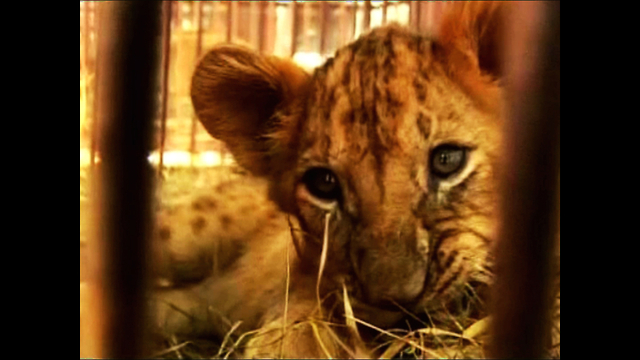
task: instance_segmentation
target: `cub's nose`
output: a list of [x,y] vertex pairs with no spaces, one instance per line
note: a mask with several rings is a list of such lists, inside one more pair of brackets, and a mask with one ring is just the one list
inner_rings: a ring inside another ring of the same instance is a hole
[[357,276],[363,291],[364,301],[370,304],[384,307],[396,303],[401,305],[415,302],[424,289],[427,266],[426,259],[417,254],[398,252],[393,253],[372,249],[360,250],[356,253],[356,260]]

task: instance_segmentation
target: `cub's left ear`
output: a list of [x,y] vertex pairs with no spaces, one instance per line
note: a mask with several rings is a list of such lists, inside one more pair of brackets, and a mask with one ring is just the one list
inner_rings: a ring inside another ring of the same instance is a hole
[[284,153],[293,147],[291,143],[295,137],[296,125],[296,113],[309,82],[309,75],[290,61],[270,56],[263,56],[251,50],[237,46],[226,45],[212,49],[198,64],[192,79],[191,96],[196,114],[205,128],[213,137],[223,141],[227,146],[239,164],[257,176],[266,176],[274,170],[272,165],[281,163]]

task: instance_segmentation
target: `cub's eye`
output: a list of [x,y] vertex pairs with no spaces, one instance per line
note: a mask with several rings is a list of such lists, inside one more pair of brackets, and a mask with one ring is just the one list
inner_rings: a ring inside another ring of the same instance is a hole
[[337,176],[330,170],[323,168],[312,168],[303,175],[302,181],[312,195],[324,200],[337,200],[340,195],[340,187],[337,180]]
[[432,150],[431,157],[431,170],[436,175],[443,178],[451,175],[462,168],[466,161],[466,149],[458,146],[450,145],[441,145]]

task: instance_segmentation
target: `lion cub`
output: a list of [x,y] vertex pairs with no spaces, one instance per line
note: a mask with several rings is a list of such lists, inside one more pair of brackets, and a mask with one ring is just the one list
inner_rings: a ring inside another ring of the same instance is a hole
[[181,286],[157,292],[158,327],[169,334],[225,336],[233,327],[234,335],[250,332],[243,356],[307,358],[373,355],[373,349],[367,349],[355,324],[363,322],[382,329],[394,326],[410,313],[418,313],[460,297],[467,285],[491,283],[492,246],[497,219],[496,171],[501,152],[502,100],[497,57],[499,34],[498,18],[506,10],[498,3],[459,2],[444,19],[437,37],[426,36],[395,25],[375,29],[339,50],[310,76],[290,61],[260,54],[235,46],[220,46],[207,53],[197,66],[192,81],[192,99],[198,118],[212,136],[225,142],[239,164],[260,180],[235,190],[239,195],[250,190],[251,198],[239,207],[224,189],[197,197],[190,203],[162,215],[159,237],[162,275]]

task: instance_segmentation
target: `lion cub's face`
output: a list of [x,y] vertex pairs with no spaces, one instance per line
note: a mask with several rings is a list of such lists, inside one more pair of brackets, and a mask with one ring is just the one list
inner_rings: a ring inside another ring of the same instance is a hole
[[379,305],[392,301],[405,305],[415,304],[419,300],[442,295],[458,282],[482,273],[493,232],[494,192],[494,162],[500,141],[497,115],[483,110],[446,73],[438,58],[438,44],[395,28],[378,29],[340,52],[314,75],[312,88],[303,122],[295,176],[295,213],[313,238],[322,239],[325,225],[325,213],[332,213],[329,226],[330,251],[327,260],[348,273],[360,298],[369,303]]
[[223,47],[212,51],[204,58],[194,76],[192,94],[198,116],[212,135],[225,141],[240,163],[255,174],[271,179],[271,195],[281,208],[297,217],[303,230],[298,249],[301,256],[312,264],[319,264],[325,230],[328,236],[327,277],[337,282],[345,281],[355,298],[370,305],[383,308],[395,303],[411,308],[427,305],[431,299],[442,299],[460,284],[475,280],[486,280],[495,223],[495,173],[501,144],[500,95],[492,77],[486,75],[474,53],[459,47],[455,41],[436,41],[393,26],[375,30],[339,51],[310,77],[290,63],[232,47]]

